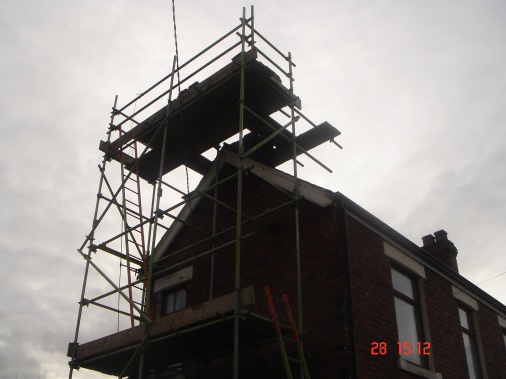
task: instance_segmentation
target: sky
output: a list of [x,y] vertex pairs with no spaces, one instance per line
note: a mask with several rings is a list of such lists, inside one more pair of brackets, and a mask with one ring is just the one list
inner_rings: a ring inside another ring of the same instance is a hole
[[[386,0],[373,2],[357,0],[273,1],[260,0],[255,3],[255,27],[285,53],[291,51],[295,64],[295,91],[302,99],[304,113],[317,123],[328,121],[343,133],[338,140],[344,150],[328,145],[314,150],[316,156],[333,169],[332,175],[306,160],[298,175],[304,179],[334,191],[339,191],[420,246],[422,236],[444,228],[458,249],[459,273],[500,301],[506,303],[506,188],[506,22],[506,3],[500,0]],[[97,143],[105,138],[115,94],[123,104],[170,72],[175,52],[171,3],[167,0],[73,0],[22,1],[6,0],[0,2],[0,151],[0,244],[2,261],[0,268],[0,379],[68,378],[67,343],[73,340],[85,261],[76,252],[90,230],[99,179],[98,165],[102,161]],[[180,62],[184,62],[238,24],[245,3],[229,0],[206,1],[175,1]],[[98,379],[103,376],[83,370],[74,373],[74,378]]]

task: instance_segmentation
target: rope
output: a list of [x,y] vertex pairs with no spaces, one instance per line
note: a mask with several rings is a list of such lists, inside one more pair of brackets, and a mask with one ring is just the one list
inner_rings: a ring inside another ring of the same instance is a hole
[[[180,109],[180,115],[182,131],[183,145],[183,160],[186,161],[186,147],[185,130],[183,120],[183,113],[181,109],[181,96],[180,98],[181,91],[179,83],[180,83],[179,60],[179,54],[177,34],[176,18],[175,9],[175,0],[172,0],[173,24],[176,55],[176,64],[178,84],[178,94]],[[187,193],[189,193],[189,179],[188,168],[185,163],[186,179],[187,189]]]
[[[118,308],[117,317],[117,331],[119,334],[120,324],[120,312],[119,314],[120,306],[120,294],[118,291],[117,310]],[[122,264],[122,260],[120,260],[119,278],[118,281],[118,288],[121,288],[121,278]]]
[[[178,49],[177,32],[176,21],[175,4],[175,0],[172,0],[172,9],[173,17],[174,37],[175,41],[176,57],[176,61],[178,77],[178,84],[180,79],[179,74],[179,53]],[[180,88],[179,91],[180,93]]]
[[[179,54],[177,34],[175,0],[172,0],[173,27],[174,31],[174,36],[176,55],[176,65],[178,85],[179,112],[182,135],[183,155],[183,160],[185,168],[186,179],[187,193],[188,195],[190,193],[189,178],[188,166],[186,164],[186,142],[185,131],[182,108],[181,95],[180,81],[179,62]],[[198,285],[200,302],[204,301],[203,300],[202,295],[202,286],[201,286],[199,270],[197,255],[196,242],[195,228],[192,226],[193,238],[193,244]],[[188,204],[190,211],[190,217],[191,225],[194,225],[193,212],[191,203],[191,199],[188,198]]]
[[[121,297],[120,292],[118,292],[117,307],[118,312],[117,313],[117,331],[119,334],[120,326],[120,312],[119,314],[120,307],[120,303]],[[122,259],[120,259],[119,269],[118,288],[122,287],[121,286],[122,266]],[[120,252],[123,253],[123,238],[120,238]],[[122,234],[124,229],[124,224],[122,221],[121,232]]]

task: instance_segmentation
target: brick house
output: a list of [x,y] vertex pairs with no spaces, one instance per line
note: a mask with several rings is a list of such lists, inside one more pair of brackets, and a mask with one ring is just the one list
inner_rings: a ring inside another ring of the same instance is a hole
[[[423,237],[423,247],[417,246],[343,195],[301,181],[299,207],[303,333],[305,357],[312,378],[506,378],[506,307],[458,274],[456,262],[457,250],[443,230]],[[234,245],[225,246],[211,254],[201,255],[212,247],[222,246],[233,237],[236,214],[225,206],[214,209],[214,201],[202,197],[181,211],[181,218],[191,220],[194,228],[178,223],[168,231],[159,243],[155,258],[158,275],[153,288],[154,336],[162,336],[146,349],[147,360],[159,373],[151,377],[172,377],[160,374],[161,367],[178,367],[188,378],[230,378],[231,298],[234,286]],[[293,183],[292,176],[246,158],[250,173],[243,178],[243,214],[257,217],[254,222],[246,224],[243,231],[241,266],[242,308],[240,378],[284,378],[280,351],[273,334],[263,288],[267,283],[273,292],[286,291],[294,309],[298,309],[293,204],[286,205]],[[85,359],[106,348],[110,352],[129,345],[140,336],[127,340],[132,329],[80,346],[82,366],[118,375],[111,363],[127,359],[107,356],[87,364]],[[200,191],[237,169],[238,156],[225,148],[201,181]],[[220,188],[217,199],[232,208],[236,198],[237,183],[231,180]],[[198,243],[213,224],[213,216],[216,220],[217,237],[206,244]]]
[[[89,267],[98,268],[99,252],[127,261],[128,275],[135,270],[139,278],[120,288],[108,277],[108,291],[91,299],[85,298],[87,273],[84,280],[75,338],[69,349],[71,371],[80,367],[130,379],[195,378],[267,378],[298,377],[299,365],[284,358],[297,356],[297,345],[286,341],[286,354],[282,353],[265,286],[277,297],[286,293],[295,317],[295,327],[302,340],[306,366],[312,378],[383,378],[506,379],[506,307],[458,274],[457,251],[444,230],[423,237],[423,247],[417,246],[342,194],[310,184],[275,168],[291,159],[296,168],[297,156],[341,134],[327,122],[315,125],[301,113],[301,99],[294,94],[291,54],[280,56],[290,68],[282,69],[270,59],[266,66],[256,58],[267,56],[258,47],[264,38],[254,30],[253,19],[242,16],[241,25],[225,36],[241,38],[220,56],[242,45],[240,54],[233,56],[230,62],[201,82],[195,82],[141,122],[140,110],[135,105],[151,88],[119,110],[114,104],[107,142],[102,142],[99,149],[105,153],[92,231],[79,251]],[[185,199],[168,210],[155,209],[149,217],[142,213],[139,189],[137,201],[117,200],[130,176],[139,188],[140,178],[153,185],[153,203],[161,191],[164,175],[184,165],[203,176],[194,192],[176,191]],[[77,343],[83,306],[95,305],[131,318],[130,328],[83,343]],[[108,209],[118,210],[125,232],[100,242],[95,232]],[[133,239],[133,231],[140,232],[146,226],[173,217],[159,241],[151,246]],[[118,190],[101,190],[107,161],[120,161],[123,182]],[[107,296],[121,293],[125,298],[138,289],[137,303],[131,294],[127,311],[100,302]],[[295,133],[295,123],[306,119],[311,125],[304,133]],[[137,256],[118,250],[119,242],[138,252]],[[212,148],[220,150],[212,163],[204,154]],[[291,322],[282,321],[280,334],[289,335]],[[128,121],[137,125],[125,133],[120,126]],[[290,118],[285,126],[279,124],[272,115]],[[104,214],[97,218],[97,211],[105,200]],[[238,134],[240,138],[231,144],[222,145]],[[110,140],[112,133],[120,131],[118,139]],[[146,150],[137,156],[137,145]],[[285,88],[280,77],[291,83]],[[172,209],[180,210],[176,216],[169,213]],[[88,254],[81,251],[87,244]]]

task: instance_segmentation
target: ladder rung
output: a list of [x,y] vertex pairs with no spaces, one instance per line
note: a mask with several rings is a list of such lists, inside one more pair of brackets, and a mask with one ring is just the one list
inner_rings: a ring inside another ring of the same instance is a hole
[[272,299],[277,301],[279,303],[285,304],[284,300],[281,298],[271,295],[271,297]]
[[127,264],[125,264],[121,263],[122,267],[126,267],[130,270],[129,271],[133,272],[137,272],[137,269],[135,268],[133,268]]
[[294,339],[289,337],[283,336],[282,337],[283,339],[294,343],[297,343]]
[[140,216],[139,213],[136,212],[128,209],[127,208],[126,212],[128,215],[138,217]]
[[130,191],[134,193],[134,194],[138,194],[139,193],[126,186],[124,186],[125,189]]
[[137,203],[125,198],[125,201],[132,204],[136,206],[138,206],[138,204]]
[[143,245],[141,244],[140,244],[134,241],[130,240],[127,241],[137,246],[141,247]]
[[287,359],[293,362],[300,363],[298,364],[302,363],[300,360],[293,358],[287,356]]
[[291,320],[285,318],[278,315],[276,315],[276,317],[277,319],[288,323],[291,324]]
[[134,176],[130,175],[127,180],[130,180],[134,182],[138,182],[137,178],[136,180]]

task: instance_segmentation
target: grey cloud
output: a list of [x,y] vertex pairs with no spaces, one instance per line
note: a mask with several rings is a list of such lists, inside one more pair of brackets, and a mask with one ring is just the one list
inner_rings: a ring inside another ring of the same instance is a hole
[[[340,191],[417,243],[421,236],[444,227],[458,248],[461,272],[476,283],[505,270],[503,255],[505,220],[505,132],[506,111],[505,26],[506,6],[500,1],[405,2],[393,0],[375,4],[322,0],[314,2],[260,1],[255,8],[257,28],[284,51],[291,51],[297,64],[295,88],[303,100],[304,112],[319,122],[327,120],[342,131],[343,151],[323,147],[314,153],[336,171],[332,177],[310,163],[299,173],[303,179]],[[5,1],[0,4],[0,45],[5,46],[0,57],[0,108],[3,120],[0,126],[0,235],[2,260],[0,274],[4,280],[0,296],[0,379],[49,377],[67,378],[66,345],[73,337],[85,261],[76,252],[90,228],[98,182],[99,140],[104,138],[115,93],[122,104],[167,73],[175,50],[169,2],[75,1],[50,0],[42,6],[34,1]],[[242,10],[234,1],[222,0],[219,5],[203,2],[177,2],[179,48],[183,62],[237,24]],[[115,320],[88,309],[82,340],[113,331]],[[486,283],[485,290],[505,302],[504,276]],[[98,379],[97,374],[79,371],[76,378]],[[102,284],[101,279],[94,273],[90,293]]]

